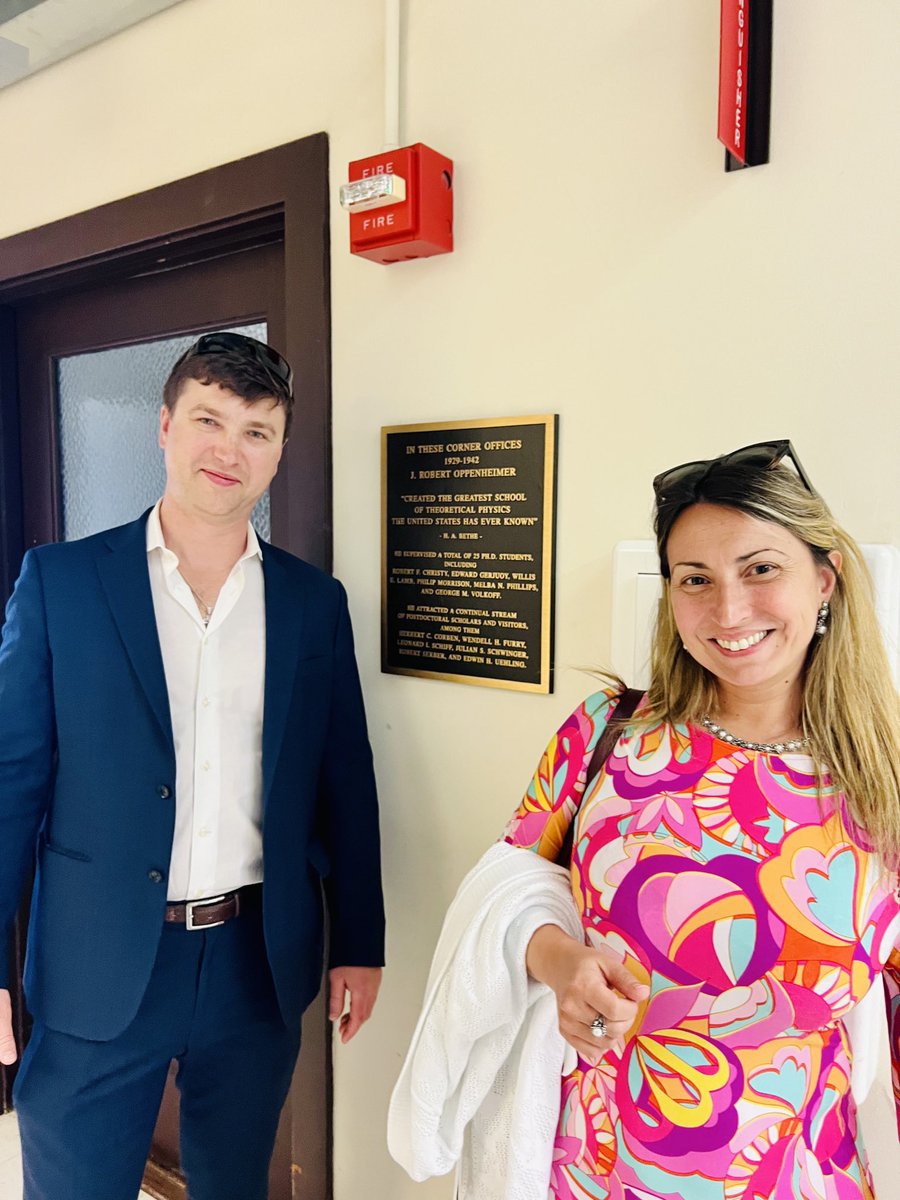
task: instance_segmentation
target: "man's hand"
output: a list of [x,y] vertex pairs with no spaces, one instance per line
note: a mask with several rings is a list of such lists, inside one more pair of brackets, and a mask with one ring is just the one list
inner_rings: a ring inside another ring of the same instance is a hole
[[[649,995],[649,988],[638,981],[624,965],[618,962],[604,949],[592,949],[575,940],[557,926],[547,924],[535,930],[526,952],[526,965],[531,976],[551,987],[556,996],[560,1031],[563,1037],[587,1061],[595,1066],[608,1048],[620,1042],[635,1023],[640,1005]],[[591,1022],[601,1013],[606,1021],[607,1035],[604,1039],[592,1035]]]
[[12,1029],[12,1011],[10,994],[8,990],[0,989],[0,1064],[7,1065],[13,1064],[17,1058],[17,1052]]
[[[340,967],[329,970],[329,1019],[337,1022],[341,1041],[348,1043],[371,1016],[381,983],[382,969],[371,967]],[[344,1012],[347,1000],[349,1001],[348,1010]]]

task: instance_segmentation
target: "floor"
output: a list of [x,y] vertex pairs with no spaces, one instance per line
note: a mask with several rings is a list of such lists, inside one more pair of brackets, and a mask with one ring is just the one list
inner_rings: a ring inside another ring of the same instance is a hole
[[[0,1115],[0,1200],[22,1200],[22,1178],[18,1130],[15,1114]],[[143,1190],[137,1200],[152,1200]]]

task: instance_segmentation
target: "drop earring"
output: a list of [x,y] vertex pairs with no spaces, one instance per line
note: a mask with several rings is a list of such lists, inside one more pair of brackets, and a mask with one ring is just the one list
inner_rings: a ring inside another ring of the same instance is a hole
[[827,626],[830,610],[829,603],[825,600],[818,610],[817,619],[817,623],[815,629],[815,634],[820,637],[824,635],[827,631],[828,625]]

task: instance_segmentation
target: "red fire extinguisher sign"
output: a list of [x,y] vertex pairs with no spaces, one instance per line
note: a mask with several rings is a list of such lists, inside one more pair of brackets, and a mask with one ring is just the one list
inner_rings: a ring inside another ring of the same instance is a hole
[[758,165],[768,161],[771,82],[772,0],[721,0],[721,25],[718,136],[738,166]]

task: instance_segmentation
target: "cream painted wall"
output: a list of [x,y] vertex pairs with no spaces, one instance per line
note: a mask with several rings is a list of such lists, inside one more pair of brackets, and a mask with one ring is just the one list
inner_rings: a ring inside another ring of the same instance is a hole
[[[423,140],[456,159],[456,251],[450,256],[386,269],[348,255],[344,214],[333,207],[335,565],[350,593],[381,786],[389,920],[389,969],[376,1018],[352,1046],[336,1050],[336,1198],[450,1199],[449,1179],[415,1187],[386,1157],[383,1130],[387,1098],[411,1032],[440,918],[462,874],[505,823],[549,734],[591,685],[579,667],[603,662],[608,652],[611,548],[617,539],[647,535],[651,476],[668,464],[787,434],[839,515],[859,540],[900,542],[897,318],[900,188],[895,79],[900,10],[893,0],[866,0],[849,11],[841,0],[796,0],[776,5],[772,163],[727,177],[715,135],[718,23],[717,0],[566,0],[406,0],[404,140]],[[381,148],[381,7],[379,0],[186,0],[175,8],[0,94],[1,236],[323,129],[330,134],[335,192],[346,162]],[[379,674],[379,429],[382,424],[548,411],[560,413],[557,605],[557,693],[541,698]],[[885,1178],[896,1179],[900,1158],[883,1080],[874,1096],[870,1145]]]

